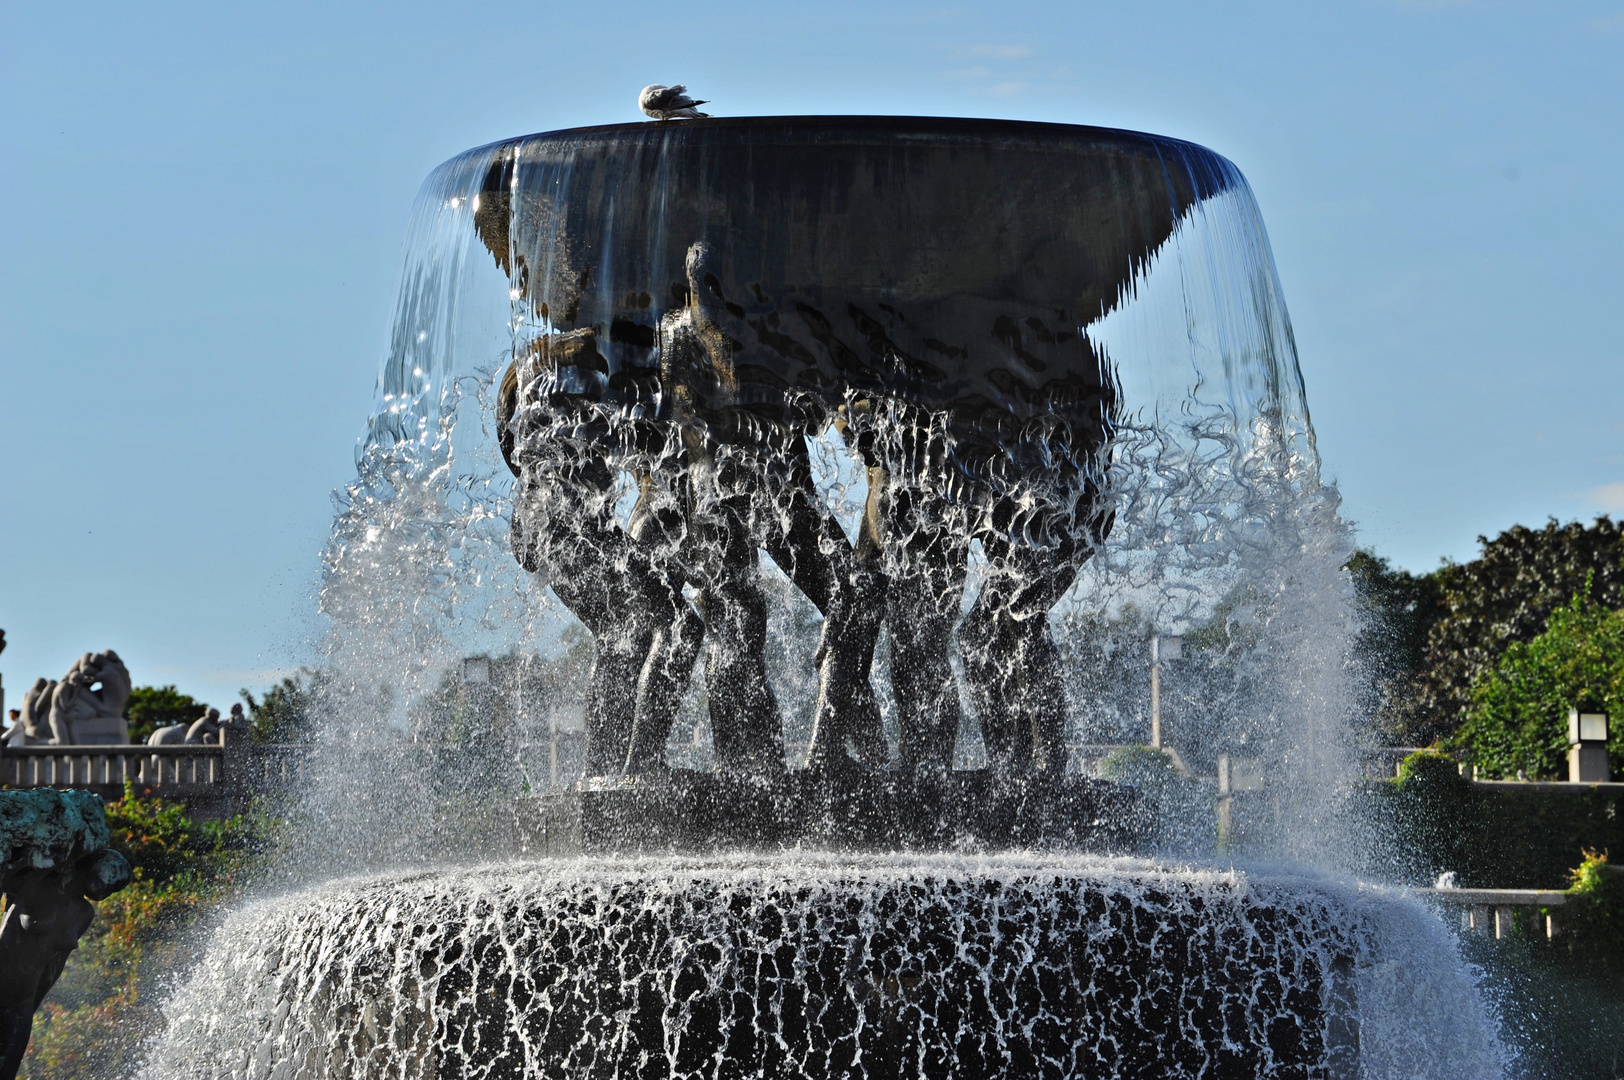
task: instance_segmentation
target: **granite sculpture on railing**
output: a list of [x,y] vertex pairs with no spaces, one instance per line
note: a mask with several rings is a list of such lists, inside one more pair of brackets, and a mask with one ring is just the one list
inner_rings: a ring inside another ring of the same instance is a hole
[[33,1015],[61,973],[68,957],[95,916],[94,903],[129,885],[132,870],[123,856],[112,848],[101,797],[85,791],[38,790],[0,792],[0,888],[5,900],[5,916],[0,928],[0,1080],[13,1080],[28,1046]]
[[16,747],[39,744],[64,745],[121,745],[129,743],[128,725],[123,715],[132,687],[129,671],[115,651],[109,650],[81,655],[60,680],[38,679],[24,695],[19,721],[6,734],[7,743]]

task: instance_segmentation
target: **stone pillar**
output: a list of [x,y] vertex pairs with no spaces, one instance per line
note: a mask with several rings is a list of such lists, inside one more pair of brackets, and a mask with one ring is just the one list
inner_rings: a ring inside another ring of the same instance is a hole
[[1514,909],[1507,906],[1502,906],[1494,908],[1493,915],[1493,929],[1495,938],[1502,940],[1510,937],[1514,923]]

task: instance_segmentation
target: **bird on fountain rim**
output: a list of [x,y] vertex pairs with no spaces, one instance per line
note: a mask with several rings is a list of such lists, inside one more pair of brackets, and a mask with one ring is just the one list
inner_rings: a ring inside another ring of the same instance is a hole
[[643,89],[639,96],[639,107],[644,114],[654,119],[663,120],[682,118],[706,118],[709,114],[698,111],[697,106],[707,103],[703,100],[696,100],[687,96],[685,85],[679,84],[670,86],[651,84]]

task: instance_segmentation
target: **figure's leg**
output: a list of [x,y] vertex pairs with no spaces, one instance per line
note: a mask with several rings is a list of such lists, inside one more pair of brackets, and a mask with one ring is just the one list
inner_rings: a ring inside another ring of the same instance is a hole
[[667,742],[705,635],[705,620],[677,593],[680,606],[674,605],[670,620],[655,630],[644,666],[639,676],[633,728],[626,768],[627,774],[638,775],[664,769]]
[[612,516],[613,475],[601,456],[582,450],[580,459],[565,467],[527,471],[515,504],[513,535],[515,553],[525,568],[547,574],[549,584],[564,606],[582,622],[593,637],[594,653],[589,681],[585,724],[587,740],[586,767],[589,775],[617,774],[626,762],[634,719],[638,682],[661,614],[651,568]]
[[616,557],[628,554],[609,536],[576,537],[570,546],[583,557],[561,557],[551,561],[551,587],[565,607],[581,621],[593,636],[594,652],[589,678],[585,722],[587,742],[587,775],[611,775],[619,772],[626,760],[636,706],[637,685],[654,633],[654,621],[643,607],[646,601],[628,574],[615,566]]
[[670,730],[680,706],[705,634],[704,621],[685,598],[681,588],[687,572],[674,565],[661,568],[660,563],[678,561],[663,554],[679,549],[687,530],[686,521],[678,520],[674,508],[664,513],[652,507],[650,480],[646,477],[642,480],[643,494],[633,512],[629,531],[642,550],[651,553],[654,564],[651,576],[661,586],[658,600],[666,617],[656,625],[646,659],[638,680],[636,708],[626,771],[633,776],[663,769]]
[[887,615],[891,653],[891,679],[899,713],[901,761],[908,769],[947,772],[951,767],[960,717],[958,686],[949,659],[953,630],[958,622],[966,574],[967,539],[951,526],[949,506],[936,506],[937,513],[924,513],[918,493],[892,489],[885,502],[888,538],[893,546],[893,573],[888,593]]
[[784,771],[781,719],[766,673],[767,609],[760,585],[757,546],[747,522],[754,496],[747,478],[735,474],[736,462],[720,461],[715,447],[702,449],[690,470],[692,498],[689,516],[696,576],[702,579],[701,603],[707,639],[707,688],[718,770],[771,776]]
[[803,593],[819,608],[824,617],[818,650],[819,686],[809,758],[810,768],[825,769],[842,753],[870,767],[883,767],[888,757],[878,706],[869,679],[874,648],[885,611],[886,581],[879,568],[880,549],[867,529],[854,550],[837,521],[817,496],[804,439],[790,440],[766,478],[763,546]]
[[1066,728],[1066,703],[1060,654],[1052,636],[1048,614],[1076,579],[1077,567],[1068,557],[1023,547],[1017,561],[1022,565],[1027,586],[1017,596],[1014,608],[1025,616],[1016,622],[1020,640],[1021,703],[1025,715],[1020,722],[1030,726],[1032,741],[1032,767],[1040,772],[1062,775],[1067,767]]
[[1050,636],[1048,613],[1076,578],[1077,566],[1071,549],[1038,550],[995,535],[983,537],[988,569],[981,593],[959,632],[972,701],[981,720],[990,763],[996,768],[1020,772],[1036,769],[1057,774],[1065,769],[1065,699],[1059,654]]
[[722,542],[719,557],[720,571],[707,584],[702,597],[709,647],[707,658],[707,688],[718,770],[770,775],[784,769],[780,717],[766,673],[767,608],[760,586],[756,550],[748,528],[730,512],[712,533]]
[[967,693],[980,725],[990,767],[1001,771],[1022,770],[1030,759],[1030,740],[1022,743],[1016,703],[1019,693],[1019,661],[1015,628],[1007,609],[1007,583],[989,567],[976,600],[959,628],[960,653],[965,669]]

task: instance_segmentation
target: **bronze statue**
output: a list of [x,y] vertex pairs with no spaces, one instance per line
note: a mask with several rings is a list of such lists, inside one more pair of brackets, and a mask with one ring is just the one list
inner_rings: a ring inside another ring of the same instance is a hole
[[0,793],[0,889],[7,905],[0,929],[0,1080],[14,1078],[29,1042],[33,1015],[60,975],[68,958],[95,915],[94,903],[129,885],[132,870],[123,856],[109,847],[110,838],[100,797],[85,791],[38,790]]
[[885,586],[870,544],[854,550],[816,492],[805,436],[820,431],[825,412],[814,396],[786,394],[762,363],[759,334],[721,291],[712,249],[702,241],[690,245],[686,261],[687,305],[666,315],[659,328],[663,384],[671,396],[671,421],[685,455],[691,535],[688,558],[700,581],[711,640],[708,669],[710,707],[720,765],[766,775],[784,769],[781,726],[765,670],[766,611],[757,582],[756,547],[762,547],[824,616],[818,652],[819,686],[808,765],[823,771],[850,759],[877,768],[885,763],[886,748],[868,675],[883,610]]

